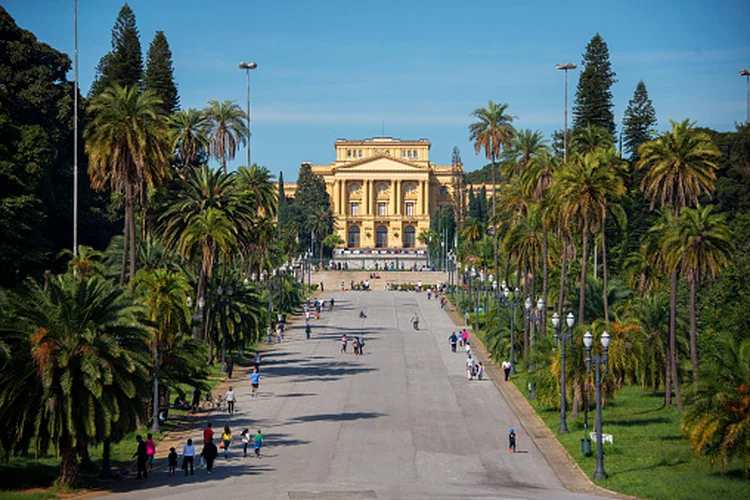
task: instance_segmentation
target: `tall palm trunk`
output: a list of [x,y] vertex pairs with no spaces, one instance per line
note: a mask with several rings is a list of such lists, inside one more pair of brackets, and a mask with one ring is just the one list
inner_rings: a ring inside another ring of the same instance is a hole
[[120,282],[119,283],[120,287],[124,287],[125,283],[126,272],[127,266],[128,248],[129,234],[130,234],[129,227],[129,220],[126,209],[124,219],[123,242],[122,254],[121,261]]
[[[492,206],[492,220],[495,220],[496,212],[496,197],[495,160],[495,156],[496,155],[492,154],[492,183],[493,187]],[[493,247],[494,269],[494,276],[499,276],[498,255],[498,244],[497,235],[493,233]]]
[[542,312],[542,320],[541,324],[546,326],[546,314],[548,303],[548,276],[549,272],[548,265],[548,230],[545,228],[543,231],[543,286],[542,295],[545,306]]
[[609,323],[608,291],[607,255],[606,248],[606,241],[605,237],[606,231],[605,227],[606,225],[606,211],[602,218],[601,236],[602,244],[602,260],[603,294],[604,316],[606,325],[610,324]]
[[664,406],[671,406],[672,402],[671,370],[671,350],[669,346],[669,342],[667,342],[664,367],[665,373],[665,391]]
[[132,185],[128,185],[126,189],[126,216],[129,220],[129,240],[128,245],[130,257],[129,258],[129,282],[132,282],[135,276],[136,264],[136,246],[134,212],[134,197]]
[[670,360],[672,381],[674,388],[677,411],[683,411],[677,367],[676,334],[676,311],[677,289],[678,274],[676,269],[670,273],[670,315],[669,334]]
[[587,270],[588,243],[589,221],[587,216],[584,216],[582,253],[582,261],[580,278],[579,299],[579,314],[578,318],[579,323],[584,323],[585,299],[585,293]]
[[[70,444],[66,446],[61,446],[61,460],[59,481],[61,485],[68,486],[73,484],[77,481],[78,475],[78,464],[76,451],[74,446]],[[68,437],[68,444],[70,440]]]
[[562,237],[563,248],[562,246],[561,265],[561,274],[560,283],[559,300],[557,306],[558,313],[561,320],[565,317],[564,314],[565,285],[566,279],[567,267],[567,250],[568,244],[567,237],[564,233]]
[[697,340],[697,332],[696,309],[695,304],[696,300],[697,282],[697,276],[691,276],[690,281],[689,315],[690,317],[690,351],[694,385],[697,387],[698,383],[699,371]]
[[153,405],[152,426],[151,428],[152,432],[156,433],[160,432],[159,411],[159,358],[158,337],[154,339],[153,356],[153,361],[154,365],[153,372]]
[[[526,311],[523,301],[521,306],[525,312],[524,317],[525,317],[524,328],[523,357],[525,366],[528,366],[529,342],[530,331],[531,315],[531,310]],[[524,292],[523,296],[528,298],[529,293],[528,266],[524,266],[524,286],[523,288]],[[520,261],[519,263],[519,269],[521,266]]]

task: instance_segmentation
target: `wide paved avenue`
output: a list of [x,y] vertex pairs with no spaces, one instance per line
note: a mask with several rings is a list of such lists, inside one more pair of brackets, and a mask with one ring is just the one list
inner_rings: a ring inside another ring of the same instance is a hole
[[[323,294],[325,299],[336,298],[335,312],[325,312],[313,325],[312,339],[306,340],[303,323],[292,326],[283,343],[274,347],[262,360],[259,398],[250,399],[250,380],[236,380],[238,413],[231,417],[212,415],[213,428],[229,424],[236,439],[228,461],[220,455],[211,476],[202,468],[186,478],[181,470],[171,479],[163,469],[149,477],[138,490],[116,496],[134,498],[226,499],[231,498],[284,499],[356,499],[587,498],[566,490],[491,381],[466,380],[463,353],[451,353],[447,338],[455,327],[436,300],[427,301],[426,293],[402,292],[336,292]],[[243,428],[262,429],[265,439],[262,459],[243,457],[238,435]],[[339,353],[341,335],[362,335],[366,343],[362,357]],[[507,433],[513,427],[519,436],[519,453],[507,453]],[[422,319],[419,332],[412,329],[410,319],[417,311]],[[200,452],[201,434],[197,428],[193,437]],[[359,318],[361,309],[368,317]]]

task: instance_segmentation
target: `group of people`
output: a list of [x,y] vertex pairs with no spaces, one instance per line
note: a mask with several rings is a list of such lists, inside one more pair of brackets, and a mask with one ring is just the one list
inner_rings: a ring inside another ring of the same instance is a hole
[[[212,474],[214,463],[219,454],[219,448],[223,449],[225,459],[229,459],[229,450],[234,441],[231,430],[228,425],[224,427],[221,433],[218,448],[214,441],[214,431],[209,421],[203,432],[203,448],[198,455],[192,439],[188,439],[183,448],[181,467],[186,475],[193,475],[196,464],[196,456],[205,462],[207,474]],[[252,442],[256,457],[259,458],[263,439],[262,433],[259,429],[256,434],[251,437],[249,429],[244,429],[240,434],[243,447],[243,456],[247,457],[248,446]],[[178,455],[176,449],[172,447],[168,456],[168,466],[169,476],[174,476],[178,465]]]
[[341,347],[340,352],[345,354],[347,351],[347,346],[350,342],[353,350],[353,354],[358,356],[363,354],[363,348],[365,344],[364,340],[361,337],[357,336],[350,340],[347,337],[345,333],[341,339]]
[[468,338],[468,333],[466,329],[459,332],[452,332],[448,338],[452,352],[457,352],[457,346],[464,347],[467,357],[466,361],[467,377],[470,381],[476,376],[478,380],[482,380],[484,375],[484,367],[482,362],[477,360],[472,356],[471,347]]

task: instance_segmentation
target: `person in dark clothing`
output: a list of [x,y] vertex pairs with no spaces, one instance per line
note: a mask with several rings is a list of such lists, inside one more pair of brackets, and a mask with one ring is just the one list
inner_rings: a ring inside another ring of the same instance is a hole
[[175,448],[171,446],[168,457],[169,477],[174,476],[178,461],[178,455]]
[[511,453],[516,453],[517,436],[514,430],[515,429],[510,429],[509,438],[509,445],[508,452]]
[[234,362],[232,356],[227,357],[227,374],[229,379],[233,378],[232,377],[233,369]]
[[454,331],[449,337],[450,345],[453,353],[457,352],[456,351],[456,347],[458,339],[458,338]]
[[215,460],[218,455],[218,450],[215,444],[211,441],[204,444],[203,451],[202,449],[201,455],[205,461],[207,473],[211,474],[213,466]]
[[330,311],[333,311],[334,309],[335,303],[334,298],[331,298],[330,301]]
[[148,457],[146,445],[141,436],[137,434],[136,439],[138,444],[137,449],[133,456],[137,458],[137,478],[139,479],[148,477],[147,465]]

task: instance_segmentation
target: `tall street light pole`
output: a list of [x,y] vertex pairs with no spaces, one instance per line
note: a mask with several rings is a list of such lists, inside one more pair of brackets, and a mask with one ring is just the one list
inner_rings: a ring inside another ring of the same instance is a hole
[[[605,330],[601,337],[601,344],[603,348],[603,356],[598,351],[592,360],[591,353],[593,343],[593,335],[588,331],[584,336],[584,343],[587,353],[587,371],[590,371],[593,362],[595,369],[596,401],[596,421],[595,428],[597,449],[596,450],[596,467],[593,478],[596,479],[607,479],[608,476],[604,469],[603,460],[602,417],[601,412],[602,408],[601,393],[602,378],[605,378],[608,374],[608,349],[610,342],[610,336]],[[602,365],[604,370],[602,375]]]
[[739,76],[746,76],[746,123],[750,123],[750,70],[746,69],[739,70]]
[[567,156],[568,148],[567,144],[568,134],[568,130],[567,126],[568,122],[568,70],[576,69],[576,64],[570,62],[563,64],[557,64],[556,67],[559,70],[565,70],[565,81],[564,114],[564,162],[567,162]]
[[73,258],[77,257],[78,235],[78,29],[77,0],[74,0],[74,90],[73,111],[74,115],[73,148]]
[[250,121],[250,86],[249,71],[257,68],[257,63],[255,62],[246,63],[244,62],[239,63],[239,68],[246,70],[246,103],[247,121],[248,135],[247,158],[247,167],[249,168],[251,165],[251,150],[250,146],[251,142]]
[[566,343],[572,347],[572,328],[575,322],[575,318],[572,312],[568,314],[566,320],[568,328],[567,333],[560,334],[560,317],[556,311],[552,316],[552,321],[555,331],[555,347],[557,347],[558,341],[561,341],[561,420],[558,432],[559,434],[568,433],[568,428],[566,419],[567,415],[566,392]]

